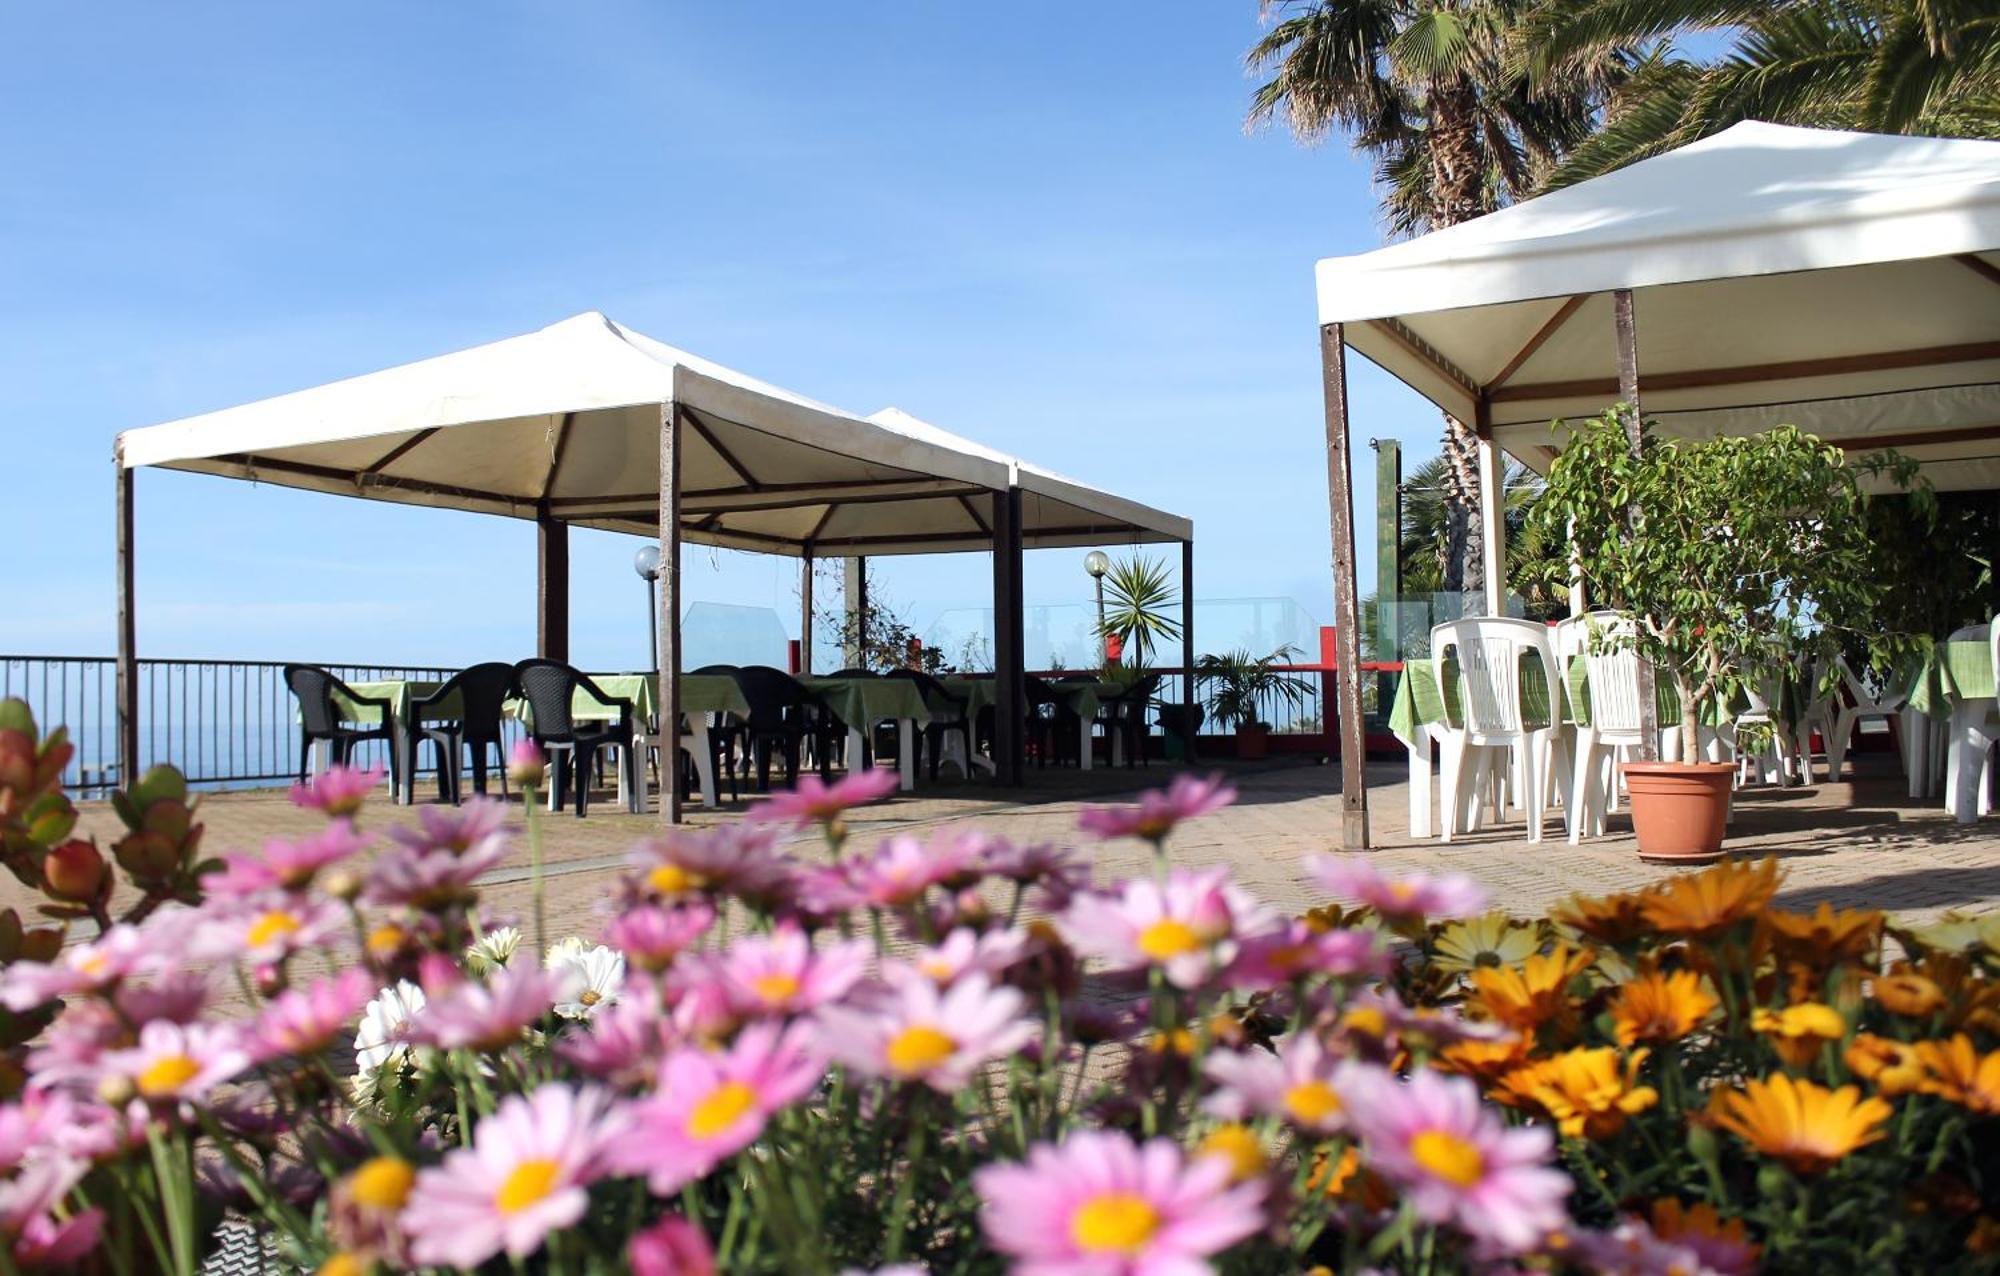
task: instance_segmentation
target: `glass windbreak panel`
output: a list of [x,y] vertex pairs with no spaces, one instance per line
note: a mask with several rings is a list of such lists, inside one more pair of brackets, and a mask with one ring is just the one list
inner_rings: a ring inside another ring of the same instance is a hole
[[697,601],[683,612],[681,668],[696,669],[710,664],[765,665],[781,669],[787,668],[789,632],[775,609]]

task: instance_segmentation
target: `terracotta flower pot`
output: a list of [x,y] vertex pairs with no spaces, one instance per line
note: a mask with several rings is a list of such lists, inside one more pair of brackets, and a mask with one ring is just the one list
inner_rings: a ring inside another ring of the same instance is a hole
[[1238,758],[1245,760],[1261,760],[1268,756],[1268,743],[1270,731],[1268,726],[1260,724],[1237,727]]
[[1735,766],[1718,763],[1625,763],[1621,768],[1630,795],[1633,825],[1642,861],[1703,864],[1720,858],[1730,807]]

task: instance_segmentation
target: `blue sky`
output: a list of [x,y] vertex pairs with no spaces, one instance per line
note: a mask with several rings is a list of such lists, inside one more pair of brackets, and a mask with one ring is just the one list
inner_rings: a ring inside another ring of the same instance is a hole
[[[601,0],[586,4],[224,3],[10,6],[0,24],[11,67],[1,83],[0,348],[12,605],[0,611],[0,652],[108,654],[113,640],[111,449],[114,433],[526,331],[584,309],[858,413],[893,403],[950,429],[1196,520],[1199,598],[1288,597],[1323,624],[1332,619],[1312,261],[1381,243],[1367,172],[1339,143],[1308,151],[1280,130],[1245,136],[1243,52],[1259,34],[1256,3],[757,6]],[[141,650],[151,655],[447,662],[526,654],[533,644],[534,539],[529,524],[146,471],[139,476]],[[630,538],[576,534],[573,653],[594,668],[636,665],[646,644]],[[1436,414],[1385,375],[1354,366],[1363,590],[1373,578],[1371,435],[1405,439],[1407,467],[1435,450]],[[985,555],[886,560],[886,589],[917,625],[990,598]],[[690,548],[684,584],[691,599],[797,610],[794,563]],[[1081,550],[1029,555],[1030,603],[1083,603]]]

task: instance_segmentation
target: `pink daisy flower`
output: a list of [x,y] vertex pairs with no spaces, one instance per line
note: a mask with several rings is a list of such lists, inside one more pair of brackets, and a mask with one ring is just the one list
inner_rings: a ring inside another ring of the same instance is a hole
[[587,1031],[566,1032],[555,1046],[558,1054],[584,1075],[623,1086],[650,1085],[664,1056],[681,1041],[678,1032],[662,1009],[656,990],[639,982],[617,1001],[592,1018]]
[[299,840],[268,839],[261,854],[225,854],[222,871],[204,876],[202,885],[209,898],[257,895],[276,890],[295,891],[307,888],[321,869],[351,857],[368,846],[368,839],[358,834],[350,820],[338,818],[316,834]]
[[1757,1255],[1746,1245],[1715,1236],[1691,1232],[1669,1239],[1662,1238],[1639,1218],[1627,1217],[1605,1233],[1580,1230],[1567,1233],[1568,1252],[1598,1276],[1749,1276],[1757,1270]]
[[13,962],[0,972],[0,1003],[19,1014],[60,997],[99,991],[131,975],[159,970],[163,963],[151,929],[146,931],[118,922],[96,940],[64,951],[55,962],[44,964],[24,960]]
[[374,995],[373,982],[364,971],[350,968],[335,976],[315,982],[307,988],[289,990],[268,1001],[251,1032],[251,1053],[260,1061],[283,1056],[310,1056],[331,1047]]
[[32,1085],[16,1101],[0,1104],[0,1174],[10,1173],[30,1158],[44,1155],[63,1133],[78,1120],[78,1105],[68,1094]]
[[863,904],[896,909],[917,902],[931,886],[946,884],[962,877],[977,878],[984,838],[949,832],[932,837],[927,843],[907,834],[891,838],[872,853],[844,864],[843,870]]
[[715,1276],[717,1270],[715,1253],[705,1233],[681,1214],[669,1214],[632,1237],[626,1251],[627,1267],[633,1276]]
[[1158,966],[1170,982],[1186,990],[1199,987],[1237,955],[1238,941],[1265,933],[1278,925],[1278,917],[1229,880],[1226,868],[1203,870],[1173,870],[1162,884],[1143,878],[1126,882],[1116,896],[1079,895],[1057,924],[1076,951],[1105,959],[1120,968]]
[[276,893],[234,901],[218,901],[195,932],[191,949],[196,957],[238,959],[252,965],[273,965],[286,961],[296,952],[318,948],[350,930],[345,910],[333,902],[285,893]]
[[813,774],[801,775],[792,792],[776,794],[751,809],[746,818],[750,822],[776,826],[802,827],[810,823],[830,824],[849,809],[882,799],[897,791],[900,781],[894,770],[875,769],[850,774],[828,785]]
[[1278,1044],[1275,1052],[1261,1049],[1213,1052],[1202,1065],[1207,1076],[1219,1088],[1203,1103],[1206,1110],[1226,1120],[1239,1121],[1265,1116],[1280,1118],[1309,1133],[1325,1135],[1344,1129],[1344,1105],[1338,1088],[1344,1061],[1328,1053],[1312,1033],[1299,1033]]
[[214,1087],[246,1070],[252,1063],[234,1028],[224,1025],[180,1025],[161,1020],[143,1025],[135,1048],[105,1052],[99,1060],[105,1077],[121,1077],[130,1082],[138,1097],[154,1104],[199,1100]]
[[159,1018],[186,1025],[199,1020],[207,1007],[211,989],[208,976],[190,971],[172,971],[155,976],[146,982],[124,982],[112,994],[112,1001],[122,1015],[137,1026]]
[[399,826],[389,830],[389,836],[402,846],[421,852],[444,851],[461,856],[484,854],[497,845],[504,851],[508,835],[506,831],[507,806],[498,799],[475,796],[467,799],[458,807],[427,805],[417,807],[418,827]]
[[0,1237],[10,1237],[13,1257],[32,1264],[74,1261],[94,1247],[102,1218],[101,1212],[90,1209],[67,1221],[57,1221],[51,1213],[88,1170],[87,1164],[57,1156],[38,1159],[20,1168],[11,1178],[0,1182]]
[[336,765],[313,777],[309,785],[297,783],[290,791],[291,802],[298,807],[318,810],[335,817],[349,817],[358,812],[372,791],[387,775],[386,767],[381,766],[365,769],[342,765]]
[[872,948],[863,940],[835,942],[816,952],[810,939],[795,926],[780,923],[770,935],[740,940],[714,961],[713,969],[726,984],[732,1004],[740,1013],[751,1015],[803,1013],[845,995],[864,976]]
[[1293,918],[1275,930],[1244,940],[1223,979],[1233,989],[1266,990],[1297,980],[1313,976],[1376,978],[1386,974],[1391,963],[1389,953],[1380,945],[1372,932],[1354,929],[1318,930]]
[[1451,1223],[1479,1242],[1506,1252],[1527,1251],[1568,1221],[1564,1201],[1573,1186],[1567,1175],[1548,1165],[1554,1140],[1548,1127],[1508,1128],[1496,1112],[1481,1106],[1477,1086],[1469,1080],[1422,1070],[1404,1082],[1385,1070],[1358,1067],[1341,1079],[1349,1125],[1358,1137],[1366,1163],[1402,1187],[1404,1199],[1424,1220]]
[[1045,843],[1020,845],[1004,839],[994,838],[987,841],[983,857],[983,869],[988,873],[1025,886],[1049,878],[1065,878],[1080,886],[1089,879],[1089,867],[1069,850]]
[[1027,1163],[990,1165],[974,1172],[974,1184],[982,1200],[981,1225],[992,1247],[1019,1260],[1016,1270],[1042,1276],[1200,1276],[1213,1270],[1208,1259],[1264,1228],[1263,1185],[1255,1181],[1231,1188],[1229,1159],[1207,1156],[1190,1162],[1173,1142],[1159,1138],[1143,1144],[1109,1131],[1078,1131],[1059,1145],[1039,1144],[1029,1150]]
[[1448,919],[1475,916],[1486,910],[1487,892],[1472,879],[1464,874],[1431,875],[1419,872],[1391,880],[1361,857],[1313,854],[1304,857],[1305,868],[1318,884],[1335,895],[1359,900],[1390,919]]
[[766,901],[781,891],[790,880],[791,862],[776,852],[776,829],[739,822],[696,831],[677,831],[667,836],[639,843],[627,860],[641,872],[644,889],[668,900],[696,894],[734,896],[752,902]]
[[694,1048],[677,1049],[662,1065],[658,1093],[629,1109],[624,1132],[610,1149],[611,1162],[619,1171],[646,1174],[652,1192],[665,1196],[700,1178],[756,1140],[770,1117],[809,1093],[824,1073],[824,1063],[808,1049],[803,1028],[780,1029],[776,1024],[749,1025],[726,1051],[716,1053]]
[[674,907],[643,905],[627,909],[614,917],[604,930],[604,942],[622,953],[638,969],[655,972],[665,969],[682,952],[697,942],[712,926],[716,917],[714,908],[698,901]]
[[517,969],[503,969],[485,983],[466,980],[430,1000],[412,1018],[404,1037],[413,1043],[445,1049],[499,1050],[518,1042],[529,1028],[541,1022],[563,996],[569,981],[559,973],[523,966]]
[[996,980],[1022,959],[1029,941],[1028,934],[1019,930],[996,930],[977,932],[968,927],[959,927],[949,933],[941,944],[918,950],[907,967],[892,967],[884,970],[885,978],[897,971],[911,972],[942,986],[951,984],[968,974],[977,973]]
[[1166,789],[1143,792],[1136,804],[1083,807],[1077,818],[1078,828],[1103,840],[1130,836],[1161,844],[1180,823],[1226,807],[1236,799],[1236,791],[1219,773],[1203,778],[1185,774],[1175,777]]
[[476,883],[485,873],[498,865],[507,855],[505,839],[495,837],[462,854],[446,849],[422,850],[400,845],[379,856],[370,866],[363,899],[376,906],[402,906],[427,911],[467,904],[477,897]]
[[602,1151],[623,1118],[606,1092],[550,1083],[525,1096],[511,1095],[475,1127],[471,1146],[449,1152],[441,1164],[421,1171],[400,1217],[415,1264],[473,1268],[502,1251],[519,1260],[539,1250],[549,1232],[574,1226],[587,1210],[589,1185],[603,1174]]
[[1026,1000],[1015,988],[994,988],[983,975],[974,973],[943,989],[920,977],[902,978],[867,1006],[830,1006],[819,1012],[819,1040],[828,1055],[867,1075],[923,1084],[947,1094],[963,1088],[984,1063],[1013,1054],[1034,1037],[1034,1026],[1020,1016]]
[[97,1250],[102,1234],[105,1212],[91,1207],[59,1220],[48,1214],[36,1215],[23,1224],[14,1239],[12,1250],[15,1263],[23,1269],[68,1267]]

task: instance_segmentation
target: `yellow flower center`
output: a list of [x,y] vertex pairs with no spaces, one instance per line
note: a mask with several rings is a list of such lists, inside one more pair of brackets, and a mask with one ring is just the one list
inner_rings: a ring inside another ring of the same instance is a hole
[[891,1069],[907,1075],[929,1071],[950,1059],[958,1048],[955,1039],[938,1029],[927,1025],[917,1025],[905,1029],[888,1043],[886,1056]]
[[511,1171],[495,1194],[494,1205],[503,1214],[512,1214],[530,1207],[544,1199],[554,1191],[560,1168],[555,1160],[537,1158],[522,1161]]
[[407,933],[399,926],[392,924],[383,924],[370,931],[367,937],[367,945],[371,954],[378,956],[393,955],[402,945]]
[[315,1276],[365,1276],[370,1269],[369,1265],[354,1254],[344,1251],[335,1254],[316,1269]]
[[933,981],[941,983],[948,982],[952,977],[954,972],[951,963],[939,957],[925,957],[918,962],[919,970]]
[[1284,1105],[1287,1112],[1294,1120],[1306,1125],[1322,1124],[1338,1114],[1343,1106],[1339,1097],[1325,1081],[1313,1080],[1291,1087],[1285,1094]]
[[1231,1166],[1232,1180],[1241,1182],[1252,1178],[1263,1172],[1265,1165],[1263,1149],[1255,1134],[1242,1124],[1233,1124],[1220,1127],[1207,1136],[1198,1149],[1201,1155],[1214,1155],[1226,1158]]
[[200,1063],[187,1055],[168,1055],[156,1060],[137,1076],[136,1085],[141,1094],[148,1097],[159,1097],[173,1094],[199,1074],[201,1070]]
[[597,1005],[602,999],[602,995],[594,989],[586,989],[578,997],[579,1004],[588,1007]]
[[100,979],[108,972],[110,965],[108,957],[104,953],[93,952],[77,959],[75,965],[80,972],[94,979]]
[[298,931],[301,927],[299,920],[289,912],[280,910],[264,913],[251,927],[246,937],[249,947],[260,947],[283,938]]
[[386,1212],[401,1211],[415,1180],[415,1169],[407,1162],[394,1156],[379,1156],[371,1159],[355,1170],[349,1180],[349,1192],[355,1202],[370,1209]]
[[1088,1253],[1138,1254],[1158,1230],[1163,1220],[1151,1204],[1139,1196],[1129,1193],[1109,1193],[1086,1202],[1072,1217],[1071,1232],[1074,1243]]
[[1199,937],[1191,927],[1178,920],[1168,918],[1154,922],[1138,935],[1137,944],[1142,953],[1156,962],[1163,962],[1197,950],[1200,946]]
[[729,1081],[719,1086],[694,1106],[687,1120],[687,1131],[693,1138],[704,1139],[716,1137],[742,1119],[755,1105],[756,1095],[749,1086],[741,1082]]
[[1342,1023],[1345,1028],[1364,1035],[1378,1038],[1386,1036],[1388,1029],[1387,1017],[1382,1010],[1371,1007],[1360,1007],[1349,1011],[1343,1016]]
[[674,864],[662,864],[649,872],[647,880],[652,889],[661,894],[678,894],[700,889],[708,883],[706,877]]
[[1458,1136],[1442,1130],[1426,1130],[1411,1139],[1409,1150],[1412,1157],[1423,1169],[1457,1187],[1468,1187],[1480,1180],[1485,1172],[1484,1158],[1477,1146]]
[[784,973],[772,973],[757,976],[751,979],[751,987],[760,999],[768,1003],[785,1002],[798,995],[801,990],[801,983],[795,976]]

